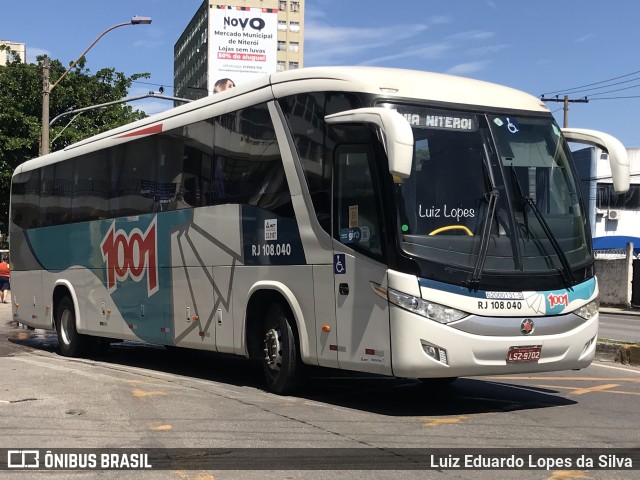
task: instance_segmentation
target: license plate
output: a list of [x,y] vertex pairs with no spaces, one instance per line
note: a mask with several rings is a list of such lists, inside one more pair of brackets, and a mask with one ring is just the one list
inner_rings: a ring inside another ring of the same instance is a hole
[[507,362],[530,362],[539,360],[541,355],[541,346],[515,346],[509,348],[507,358]]

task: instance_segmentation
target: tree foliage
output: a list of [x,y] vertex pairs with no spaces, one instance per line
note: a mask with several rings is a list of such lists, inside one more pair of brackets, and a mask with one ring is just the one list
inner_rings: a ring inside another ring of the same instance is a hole
[[[25,161],[38,156],[41,131],[43,78],[42,67],[43,57],[38,57],[38,64],[22,64],[18,55],[12,55],[5,67],[0,65],[0,223],[0,232],[7,233],[10,186],[11,177],[15,168]],[[133,81],[142,78],[149,78],[149,74],[135,74],[129,77],[113,68],[102,69],[92,75],[82,59],[50,93],[50,119],[69,111],[124,99]],[[145,117],[145,113],[135,109],[124,103],[89,110],[76,116],[70,115],[61,117],[50,129],[51,151],[60,150],[68,145],[102,132]],[[50,83],[54,84],[67,69],[59,60],[52,60],[50,64]]]

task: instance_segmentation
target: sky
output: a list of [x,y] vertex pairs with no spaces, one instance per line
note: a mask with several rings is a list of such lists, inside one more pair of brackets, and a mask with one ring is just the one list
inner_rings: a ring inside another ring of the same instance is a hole
[[[458,75],[501,84],[539,96],[577,99],[588,98],[588,103],[569,103],[569,127],[597,129],[615,136],[627,147],[640,147],[639,109],[640,105],[640,59],[637,52],[640,45],[640,2],[635,0],[429,0],[305,0],[305,47],[304,66],[345,65],[364,65],[406,68]],[[86,54],[87,66],[93,73],[110,66],[126,74],[149,73],[151,78],[134,82],[128,96],[143,95],[164,86],[164,95],[173,95],[173,46],[203,1],[199,0],[47,0],[25,1],[0,0],[0,39],[27,44],[27,62],[34,62],[37,55],[46,54],[66,65],[72,62],[108,27],[126,21],[136,15],[152,17],[152,24],[117,28],[106,35]],[[171,107],[171,102],[158,99],[147,99],[134,103],[139,108],[153,114]],[[548,102],[549,107],[561,126],[563,122],[562,102]]]

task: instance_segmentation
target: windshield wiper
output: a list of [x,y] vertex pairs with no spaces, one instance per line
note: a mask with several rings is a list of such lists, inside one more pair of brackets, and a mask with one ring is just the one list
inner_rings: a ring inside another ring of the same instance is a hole
[[523,202],[522,211],[523,209],[523,219],[525,228],[527,235],[531,235],[528,223],[528,218],[525,206],[529,205],[534,214],[551,244],[562,265],[561,272],[566,282],[570,285],[574,284],[575,280],[566,255],[557,241],[550,228],[534,201],[530,198],[524,195],[514,167],[512,165],[511,170],[512,177],[518,191],[519,196]]
[[476,261],[472,274],[471,279],[467,281],[467,285],[473,289],[478,289],[487,255],[489,243],[491,226],[492,226],[499,194],[496,188],[489,159],[490,157],[487,147],[487,138],[483,143],[484,151],[484,155],[482,156],[483,168],[488,186],[490,190],[484,197],[487,202],[487,212],[483,221],[480,243],[477,254]]
[[471,288],[477,289],[480,281],[487,255],[489,243],[491,225],[492,225],[499,194],[497,190],[494,188],[484,196],[488,203],[487,208],[487,212],[483,221],[480,244],[478,250],[476,263],[471,278],[467,283]]
[[523,196],[524,202],[530,207],[540,224],[545,234],[549,240],[557,255],[562,265],[562,272],[565,279],[569,281],[569,285],[573,285],[575,281],[572,271],[565,253],[562,249],[552,231],[533,200],[529,197]]

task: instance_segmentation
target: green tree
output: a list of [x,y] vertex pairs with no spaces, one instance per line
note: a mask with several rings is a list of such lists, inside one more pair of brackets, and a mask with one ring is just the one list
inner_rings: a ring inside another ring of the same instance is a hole
[[[0,231],[6,234],[8,227],[9,196],[11,176],[18,165],[38,155],[40,144],[42,105],[42,57],[38,57],[38,64],[23,64],[15,53],[5,66],[0,67]],[[50,93],[50,119],[62,113],[77,109],[119,100],[126,98],[132,82],[140,78],[149,78],[149,73],[135,74],[129,77],[111,68],[102,69],[92,75],[82,59]],[[123,103],[84,112],[75,118],[71,115],[60,118],[50,129],[51,151],[60,150],[68,145],[115,127],[146,117],[145,113]],[[67,69],[59,60],[51,60],[50,75],[52,85]]]

